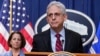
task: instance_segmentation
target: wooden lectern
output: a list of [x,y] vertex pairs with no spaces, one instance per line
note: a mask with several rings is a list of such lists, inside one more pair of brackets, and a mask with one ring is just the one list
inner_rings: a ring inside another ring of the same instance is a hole
[[[47,56],[53,52],[27,52],[26,51],[25,56]],[[77,56],[100,56],[100,54],[94,54],[82,53],[72,53],[75,54]]]

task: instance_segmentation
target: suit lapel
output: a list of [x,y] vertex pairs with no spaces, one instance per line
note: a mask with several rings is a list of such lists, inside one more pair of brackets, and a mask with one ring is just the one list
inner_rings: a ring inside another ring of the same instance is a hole
[[[45,46],[48,52],[53,52],[51,45],[51,38],[50,33],[50,29],[47,31],[46,31],[43,39],[45,44]],[[70,49],[70,40],[71,42],[70,38],[71,38],[69,30],[65,29],[65,44],[64,51],[69,51]]]
[[51,38],[50,33],[50,29],[44,33],[47,35],[44,35],[44,42],[48,52],[53,52],[52,48],[51,47]]
[[70,34],[66,28],[65,30],[65,44],[64,51],[70,50],[69,49],[70,42],[71,40],[69,42],[70,36]]

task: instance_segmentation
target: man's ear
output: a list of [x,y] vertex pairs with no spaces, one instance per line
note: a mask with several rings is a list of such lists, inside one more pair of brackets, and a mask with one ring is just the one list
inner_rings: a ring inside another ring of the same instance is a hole
[[66,13],[64,16],[64,21],[68,18]]
[[46,20],[48,24],[48,18],[47,20],[48,17],[46,15]]

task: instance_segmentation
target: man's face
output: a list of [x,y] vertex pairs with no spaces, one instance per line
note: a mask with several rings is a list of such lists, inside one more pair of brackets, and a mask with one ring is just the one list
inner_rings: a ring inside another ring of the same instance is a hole
[[47,19],[46,17],[47,21],[51,27],[51,28],[55,29],[64,27],[63,26],[63,23],[66,17],[66,15],[62,13],[61,9],[58,7],[54,5],[50,7],[47,12]]

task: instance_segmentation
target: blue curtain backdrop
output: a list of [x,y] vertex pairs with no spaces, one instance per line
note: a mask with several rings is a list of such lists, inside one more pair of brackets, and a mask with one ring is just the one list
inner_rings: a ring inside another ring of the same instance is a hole
[[[65,8],[77,10],[82,12],[86,14],[91,17],[94,22],[96,26],[97,29],[98,25],[98,24],[100,20],[100,0],[56,0],[61,2],[67,7]],[[39,17],[44,14],[47,6],[50,1],[54,1],[52,0],[24,0],[26,4],[27,8],[27,11],[30,16],[33,26],[34,26],[34,25]],[[90,46],[91,45],[89,45],[85,47],[85,51],[87,52]],[[0,8],[1,8],[3,0],[0,0]]]

